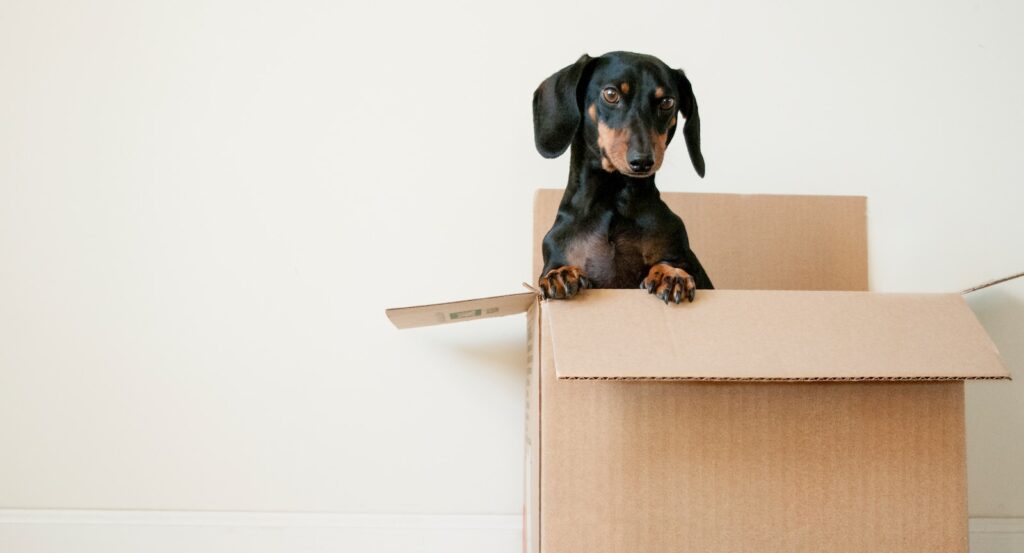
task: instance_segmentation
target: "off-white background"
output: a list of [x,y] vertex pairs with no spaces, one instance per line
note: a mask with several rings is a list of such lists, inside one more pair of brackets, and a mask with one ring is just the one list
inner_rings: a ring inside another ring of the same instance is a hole
[[[73,2],[5,0],[0,6],[0,509],[0,541],[14,550],[84,550],[93,538],[40,527],[48,510],[117,510],[130,523],[133,510],[182,511],[270,511],[285,528],[289,512],[333,513],[317,527],[427,526],[454,516],[488,514],[478,528],[499,530],[504,551],[518,548],[514,515],[520,511],[526,335],[521,317],[400,333],[389,326],[383,308],[515,291],[530,274],[530,208],[534,188],[563,186],[568,159],[544,160],[534,151],[529,100],[539,81],[581,55],[623,49],[653,53],[691,76],[701,108],[707,179],[697,179],[682,148],[673,145],[658,179],[661,190],[757,193],[856,194],[869,196],[871,285],[877,291],[951,291],[1023,268],[1024,6],[1014,1],[757,2],[392,3],[388,2]],[[973,517],[1024,518],[1024,280],[970,298],[1019,381],[969,384],[970,509]],[[481,544],[443,532],[395,550],[478,550]],[[383,550],[383,529],[366,542],[366,550]]]

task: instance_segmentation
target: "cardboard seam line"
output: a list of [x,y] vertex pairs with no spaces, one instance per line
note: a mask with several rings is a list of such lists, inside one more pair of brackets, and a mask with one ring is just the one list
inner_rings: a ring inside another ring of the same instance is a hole
[[523,544],[528,553],[539,553],[541,548],[543,517],[542,513],[543,499],[543,462],[543,427],[541,418],[543,414],[543,364],[543,305],[541,301],[535,301],[537,310],[534,324],[536,325],[537,355],[534,365],[531,369],[535,372],[537,391],[537,418],[536,422],[537,428],[537,482],[534,491],[537,495],[537,513],[535,517],[536,523],[535,532],[537,536],[538,552],[530,552],[532,544]]
[[946,376],[874,376],[852,377],[751,377],[747,378],[731,377],[712,377],[638,376],[558,376],[559,380],[627,381],[679,381],[702,382],[840,382],[850,382],[873,381],[880,382],[903,381],[953,381],[976,380],[1011,380],[1009,376],[976,376],[968,377]]

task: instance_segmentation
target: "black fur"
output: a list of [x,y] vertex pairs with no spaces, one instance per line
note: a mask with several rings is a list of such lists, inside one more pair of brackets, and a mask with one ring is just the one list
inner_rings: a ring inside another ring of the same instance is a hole
[[[585,55],[545,80],[533,95],[533,111],[536,148],[545,158],[557,157],[571,146],[569,178],[555,223],[543,240],[544,267],[538,281],[545,297],[570,298],[583,288],[646,288],[667,302],[693,296],[693,288],[714,288],[709,278],[690,246],[683,221],[661,200],[653,175],[661,163],[658,154],[672,140],[679,112],[684,119],[683,134],[692,164],[702,178],[706,170],[700,146],[700,119],[692,85],[682,70],[674,70],[652,56],[623,52],[614,52],[595,58]],[[681,269],[693,279],[676,271],[675,276],[655,276],[655,266]]]

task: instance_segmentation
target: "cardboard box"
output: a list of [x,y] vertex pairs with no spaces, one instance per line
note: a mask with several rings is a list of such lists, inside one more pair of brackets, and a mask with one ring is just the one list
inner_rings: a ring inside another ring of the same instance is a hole
[[[694,247],[719,290],[698,292],[694,304],[666,305],[640,290],[589,290],[573,300],[540,302],[533,292],[387,311],[399,329],[526,312],[530,369],[528,407],[525,549],[531,553],[602,552],[958,552],[967,550],[963,380],[1010,378],[992,342],[959,294],[880,294],[867,292],[866,200],[862,197],[770,196],[664,193],[663,198],[685,221]],[[554,219],[562,190],[541,190],[535,198],[534,274],[541,272],[540,241]]]

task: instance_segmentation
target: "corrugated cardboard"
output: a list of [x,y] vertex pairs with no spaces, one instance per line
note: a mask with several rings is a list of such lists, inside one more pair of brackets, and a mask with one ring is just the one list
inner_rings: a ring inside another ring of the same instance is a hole
[[[662,193],[661,197],[685,222],[691,245],[718,289],[796,290],[867,290],[866,197],[843,196],[752,195],[688,193]],[[543,266],[539,243],[553,224],[563,191],[544,189],[536,192],[534,212],[534,264],[532,274],[536,278]]]
[[[541,473],[541,552],[651,552],[674,551],[717,552],[966,552],[966,503],[962,383],[720,383],[559,381],[545,379]],[[566,403],[569,393],[579,394]]]
[[544,305],[545,323],[552,337],[555,368],[558,378],[678,380],[920,380],[1005,378],[1009,376],[996,348],[960,294],[884,294],[861,292],[702,290],[700,301],[682,307],[653,300],[644,290],[588,290],[573,301],[554,301]]
[[[692,244],[719,290],[698,292],[695,303],[667,306],[640,290],[589,290],[573,300],[540,302],[530,293],[388,312],[396,326],[413,326],[527,311],[530,367],[527,428],[524,549],[534,553],[603,552],[966,552],[966,498],[962,378],[1007,378],[993,345],[960,297],[940,294],[869,294],[867,290],[866,205],[862,197],[750,196],[715,194],[662,194],[668,205],[685,219]],[[535,198],[534,275],[540,272],[540,241],[554,219],[562,191],[543,190]]]
[[401,329],[452,323],[491,317],[506,316],[525,312],[535,300],[535,294],[528,292],[452,302],[388,309],[384,312],[395,327]]

